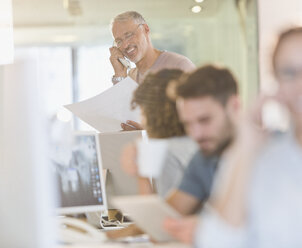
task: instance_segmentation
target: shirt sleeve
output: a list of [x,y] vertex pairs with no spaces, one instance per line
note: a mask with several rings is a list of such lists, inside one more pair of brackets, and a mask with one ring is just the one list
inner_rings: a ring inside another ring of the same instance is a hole
[[185,169],[184,175],[178,188],[178,190],[182,191],[191,195],[192,195],[201,201],[205,200],[208,196],[201,177],[202,173],[202,164],[201,166],[202,161],[199,161],[198,156],[196,154],[190,162],[189,165],[186,170]]
[[181,60],[180,60],[179,64],[179,68],[185,72],[190,72],[196,69],[196,67],[193,63],[192,61],[185,57]]
[[197,227],[194,239],[194,247],[197,248],[246,248],[248,244],[247,243],[247,236],[246,227],[234,227],[230,225],[226,222],[212,209],[208,209],[202,213],[200,219],[199,225]]
[[166,157],[165,163],[159,177],[156,182],[159,195],[163,197],[167,197],[166,196],[171,189],[176,189],[181,179],[184,172],[184,167],[178,159],[170,152],[167,153],[167,159]]

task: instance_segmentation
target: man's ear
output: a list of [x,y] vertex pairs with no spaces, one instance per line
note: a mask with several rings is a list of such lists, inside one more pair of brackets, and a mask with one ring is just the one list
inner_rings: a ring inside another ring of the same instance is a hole
[[241,108],[241,101],[239,96],[238,95],[234,95],[232,96],[228,99],[227,106],[227,110],[232,116],[236,118],[236,117],[239,113]]
[[148,35],[150,33],[150,29],[148,25],[149,24],[143,24],[144,30]]

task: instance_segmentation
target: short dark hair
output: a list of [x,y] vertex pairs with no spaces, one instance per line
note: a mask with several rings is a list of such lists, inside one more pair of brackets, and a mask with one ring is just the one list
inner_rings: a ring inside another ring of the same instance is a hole
[[282,32],[279,36],[274,50],[272,58],[272,62],[273,68],[275,75],[277,75],[276,60],[277,55],[283,42],[290,37],[296,35],[301,35],[302,33],[302,27],[295,27],[286,30]]
[[132,106],[134,109],[137,105],[141,108],[146,119],[146,130],[149,136],[153,138],[166,138],[176,136],[181,136],[185,135],[185,132],[183,126],[179,120],[176,108],[176,103],[167,97],[166,90],[168,85],[171,80],[178,80],[183,73],[181,70],[175,69],[165,69],[156,73],[148,74],[144,80],[142,84],[140,84],[134,93],[132,102]]
[[219,68],[211,65],[207,65],[199,68],[184,77],[176,87],[175,90],[176,97],[180,97],[185,99],[192,98],[204,97],[208,96],[212,97],[217,100],[223,105],[225,105],[230,97],[238,94],[238,88],[237,83],[233,75],[228,69],[224,68]]

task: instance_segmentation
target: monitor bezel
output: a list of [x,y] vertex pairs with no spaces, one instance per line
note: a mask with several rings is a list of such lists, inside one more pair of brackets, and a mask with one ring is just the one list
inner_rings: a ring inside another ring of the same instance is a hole
[[99,167],[99,173],[101,185],[101,189],[103,198],[103,204],[101,205],[88,205],[69,207],[57,207],[55,211],[57,215],[76,214],[82,213],[93,212],[97,212],[106,211],[107,209],[107,201],[105,185],[103,174],[103,169],[101,160],[100,147],[98,138],[98,134],[97,132],[89,131],[76,131],[72,133],[72,137],[87,135],[88,136],[94,136],[95,142],[96,142],[97,158],[98,163]]

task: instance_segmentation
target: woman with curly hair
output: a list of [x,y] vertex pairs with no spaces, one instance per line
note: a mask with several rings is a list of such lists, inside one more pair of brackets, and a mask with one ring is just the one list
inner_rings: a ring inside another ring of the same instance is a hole
[[182,70],[174,69],[165,69],[153,74],[148,74],[141,86],[140,84],[134,93],[132,104],[132,108],[140,107],[142,118],[142,124],[147,133],[149,138],[167,140],[167,150],[162,170],[159,177],[155,179],[156,190],[151,187],[149,179],[139,177],[136,162],[136,149],[134,144],[130,145],[124,149],[122,156],[122,164],[124,169],[127,173],[138,177],[140,189],[140,193],[153,193],[157,191],[162,197],[166,196],[170,189],[177,187],[186,166],[197,148],[194,142],[185,136],[184,128],[178,118],[175,101],[170,100],[166,93],[170,81],[179,79],[183,74]]

